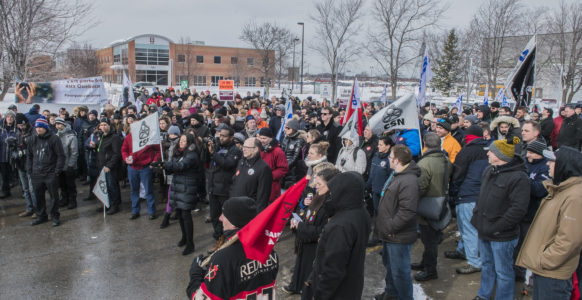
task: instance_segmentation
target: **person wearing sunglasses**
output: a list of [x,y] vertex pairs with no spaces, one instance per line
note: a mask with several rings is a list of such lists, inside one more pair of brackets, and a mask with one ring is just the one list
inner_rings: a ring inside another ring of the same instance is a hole
[[337,159],[337,156],[341,147],[341,141],[339,138],[339,134],[341,131],[341,126],[333,120],[333,116],[334,112],[332,108],[326,107],[321,108],[321,117],[322,123],[317,126],[317,130],[319,130],[322,135],[323,140],[331,144],[328,150],[328,162],[335,163]]

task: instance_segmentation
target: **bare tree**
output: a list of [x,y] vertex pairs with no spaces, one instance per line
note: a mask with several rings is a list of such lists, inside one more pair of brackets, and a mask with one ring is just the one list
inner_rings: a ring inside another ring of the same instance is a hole
[[279,89],[281,86],[281,80],[285,77],[287,70],[288,65],[289,67],[289,58],[292,54],[293,44],[295,37],[290,34],[287,36],[282,38],[280,43],[278,43],[275,55],[276,60],[275,75]]
[[368,49],[369,54],[378,64],[389,78],[392,91],[392,98],[395,99],[398,80],[400,74],[403,67],[414,61],[418,56],[418,50],[423,41],[424,32],[435,26],[441,17],[445,9],[439,0],[376,0],[374,3],[373,16],[376,22],[375,29],[370,29],[369,39],[370,43]]
[[315,13],[311,16],[311,20],[315,23],[316,29],[316,36],[311,48],[323,58],[327,63],[329,67],[331,75],[332,91],[332,102],[336,100],[336,87],[338,74],[342,72],[343,68],[359,53],[361,48],[356,42],[357,33],[361,26],[358,21],[363,15],[362,8],[363,4],[363,0],[323,0],[315,5]]
[[579,66],[582,62],[582,3],[578,2],[570,2],[562,1],[559,8],[548,17],[548,23],[549,31],[552,32],[553,42],[555,49],[553,55],[562,71],[560,81],[562,89],[562,103],[570,103],[575,95],[582,86],[582,68]]
[[261,73],[265,84],[268,90],[270,87],[271,80],[275,70],[276,62],[278,57],[276,52],[280,49],[280,45],[287,43],[291,36],[289,29],[281,27],[274,23],[270,23],[266,22],[259,25],[252,21],[244,25],[240,38],[242,41],[251,46],[260,54],[260,62],[249,68]]
[[90,14],[92,6],[87,2],[80,0],[73,1],[59,0],[0,0],[0,42],[3,46],[2,61],[2,93],[0,93],[0,101],[4,98],[5,94],[13,79],[26,80],[27,70],[27,65],[33,56],[39,54],[46,54],[54,56],[59,49],[66,43],[86,29],[91,21]]
[[195,55],[192,40],[188,37],[180,37],[178,46],[176,47],[177,53],[176,51],[177,56],[183,55],[184,61],[178,61],[177,63],[179,66],[182,75],[186,75],[187,80],[190,86],[194,83],[193,77],[196,72],[198,65],[195,60]]
[[474,37],[473,41],[479,50],[480,56],[481,66],[484,70],[485,77],[489,87],[489,91],[494,95],[497,93],[496,86],[500,71],[503,64],[502,55],[507,44],[505,41],[508,36],[515,35],[522,31],[522,7],[519,0],[488,0],[481,5],[471,21],[470,28],[470,34]]
[[65,54],[65,63],[67,75],[78,78],[96,76],[101,73],[103,69],[98,62],[98,58],[96,54],[96,50],[92,48],[92,46],[86,43],[82,45],[74,44],[68,48]]

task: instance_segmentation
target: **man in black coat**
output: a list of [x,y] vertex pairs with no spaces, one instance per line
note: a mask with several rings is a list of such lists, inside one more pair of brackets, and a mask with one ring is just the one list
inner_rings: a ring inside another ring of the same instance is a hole
[[513,267],[513,253],[517,244],[520,230],[519,225],[527,211],[530,198],[530,184],[524,160],[515,151],[515,146],[521,142],[517,137],[510,137],[506,140],[498,140],[492,143],[487,154],[490,165],[483,171],[480,192],[474,211],[471,223],[478,231],[480,257],[482,262],[481,283],[478,293],[478,299],[491,299],[494,287],[496,286],[495,299],[513,299],[515,287],[515,277]]
[[99,125],[99,129],[102,133],[98,148],[97,149],[97,163],[99,171],[104,168],[105,172],[107,191],[110,204],[107,214],[112,215],[119,212],[119,207],[121,203],[121,198],[118,178],[119,178],[118,170],[121,170],[121,151],[122,141],[120,136],[111,130],[110,120],[107,118],[102,118]]
[[324,202],[324,206],[330,217],[329,221],[322,231],[316,252],[312,276],[312,291],[315,299],[361,299],[364,281],[364,272],[365,252],[371,225],[370,217],[364,206],[363,197],[365,184],[361,175],[355,172],[346,172],[337,175],[326,184],[332,197]]
[[214,231],[213,236],[217,243],[211,251],[216,251],[224,241],[222,222],[219,221],[219,218],[222,213],[222,207],[224,203],[229,197],[229,190],[232,184],[234,174],[239,161],[242,156],[242,152],[234,143],[234,130],[228,126],[219,131],[219,137],[220,145],[214,145],[214,141],[208,144],[208,150],[210,154],[210,166],[208,172],[208,177],[210,216]]
[[557,138],[557,142],[558,148],[562,146],[569,146],[576,149],[580,150],[580,144],[582,140],[582,121],[575,112],[575,105],[571,104],[567,104],[564,110],[565,116]]
[[287,160],[289,171],[283,180],[282,186],[285,190],[294,184],[306,174],[307,168],[303,160],[302,153],[302,149],[305,144],[305,140],[300,137],[299,128],[299,122],[295,119],[291,119],[286,122],[284,130],[285,135],[281,142],[281,148],[284,152]]
[[260,142],[257,138],[248,138],[243,145],[243,158],[239,162],[233,178],[233,182],[231,186],[229,196],[234,197],[245,196],[256,200],[258,213],[268,206],[271,191],[272,177],[272,172],[268,165],[260,156],[260,150],[262,146]]
[[49,125],[47,120],[42,116],[36,120],[35,125],[36,135],[31,136],[27,146],[28,152],[26,168],[31,177],[32,184],[36,200],[35,207],[36,219],[30,224],[34,226],[48,221],[46,209],[45,193],[47,188],[51,198],[51,203],[50,214],[54,226],[60,226],[59,216],[58,195],[58,177],[64,168],[66,159],[61,141],[58,137],[49,131]]
[[328,107],[323,107],[321,110],[321,117],[322,123],[316,127],[318,131],[320,131],[323,140],[329,142],[330,145],[328,149],[328,153],[327,157],[329,162],[335,164],[339,151],[342,147],[341,140],[339,137],[342,127],[333,120],[334,114],[333,110]]

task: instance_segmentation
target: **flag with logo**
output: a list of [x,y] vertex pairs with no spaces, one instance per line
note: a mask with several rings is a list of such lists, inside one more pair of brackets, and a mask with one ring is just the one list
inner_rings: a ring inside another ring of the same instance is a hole
[[290,97],[287,97],[286,103],[285,106],[285,114],[283,118],[282,119],[280,128],[277,134],[277,140],[281,141],[282,134],[284,130],[286,124],[293,116],[293,112],[292,101]]
[[100,174],[92,191],[93,193],[98,199],[100,201],[108,208],[110,207],[110,202],[109,202],[107,186],[106,181],[106,174],[104,168],[103,168],[100,173]]
[[486,86],[484,94],[483,105],[489,106],[488,105],[488,84],[486,84]]
[[457,110],[457,115],[461,115],[462,113],[463,108],[462,105],[463,95],[461,94],[454,105],[454,107],[456,107],[458,111]]
[[370,118],[368,123],[372,130],[373,134],[379,135],[386,131],[397,129],[415,129],[419,130],[419,121],[417,107],[415,101],[415,97],[412,93],[404,96],[379,111]]
[[158,117],[158,112],[152,114],[141,120],[135,122],[131,124],[132,148],[134,153],[139,151],[149,145],[160,144],[160,133]]
[[126,100],[124,97],[123,102],[123,104],[125,104],[129,101],[133,102],[135,99],[133,89],[133,85],[131,81],[128,77],[124,71],[123,76],[123,89],[125,92],[125,88],[128,88],[128,95]]
[[432,79],[433,75],[431,68],[431,61],[428,55],[428,48],[425,48],[425,53],[424,53],[422,69],[419,85],[419,91],[416,100],[416,106],[421,107],[426,103],[426,87],[428,82]]
[[350,100],[348,103],[348,107],[344,116],[342,124],[346,125],[348,121],[354,113],[356,116],[356,125],[357,125],[356,129],[359,136],[363,135],[363,114],[361,102],[361,95],[358,84],[357,78],[355,78],[354,81],[351,95]]
[[521,53],[514,69],[508,78],[505,85],[506,89],[506,94],[517,102],[515,108],[522,106],[529,106],[532,97],[533,87],[535,79],[536,46],[536,36],[534,35],[529,41]]
[[246,225],[236,233],[243,247],[247,258],[265,263],[282,233],[295,208],[302,193],[308,181],[305,177],[291,187]]

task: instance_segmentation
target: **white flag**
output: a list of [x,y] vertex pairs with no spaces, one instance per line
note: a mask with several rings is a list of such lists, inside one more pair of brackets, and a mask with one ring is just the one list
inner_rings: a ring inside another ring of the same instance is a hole
[[387,86],[385,83],[382,94],[380,98],[381,103],[383,103],[385,107],[387,103]]
[[287,97],[286,103],[285,106],[285,115],[282,120],[280,128],[277,134],[277,140],[281,141],[282,134],[284,130],[284,128],[287,122],[291,119],[292,119],[293,115],[292,101],[290,97]]
[[127,86],[128,90],[128,99],[123,99],[123,104],[127,103],[126,101],[134,102],[135,100],[134,94],[133,91],[133,85],[131,81],[127,76],[125,72],[123,74],[123,89],[124,91]]
[[419,121],[417,109],[415,102],[415,96],[411,93],[400,98],[396,101],[382,109],[372,116],[368,122],[374,134],[378,135],[386,131],[394,129],[419,129]]
[[426,101],[426,87],[427,83],[431,80],[433,76],[431,68],[431,61],[428,55],[428,48],[425,48],[425,53],[423,59],[423,63],[421,75],[419,85],[419,90],[418,95],[416,101],[418,107],[422,107]]
[[110,206],[106,181],[106,176],[104,168],[101,171],[96,183],[92,191],[99,200],[100,201],[108,208],[110,207]]
[[143,119],[135,122],[131,124],[132,145],[132,149],[134,153],[139,151],[149,145],[160,144],[160,136],[159,127],[158,114],[157,112],[151,115],[150,115]]
[[461,115],[463,110],[462,103],[463,99],[463,95],[460,95],[460,96],[457,100],[454,106],[455,107],[458,109],[457,114],[457,115]]
[[505,93],[503,88],[500,88],[495,98],[495,101],[498,102],[502,102],[503,100],[504,95]]

